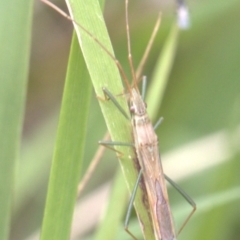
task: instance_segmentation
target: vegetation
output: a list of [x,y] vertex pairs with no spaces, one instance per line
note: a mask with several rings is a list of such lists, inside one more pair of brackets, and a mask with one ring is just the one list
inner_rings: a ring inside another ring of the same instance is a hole
[[[102,96],[101,87],[106,86],[117,95],[122,93],[123,88],[111,74],[118,74],[113,61],[101,50],[102,58],[98,59],[92,46],[86,46],[92,53],[87,71],[75,37],[72,41],[71,54],[67,65],[70,46],[71,32],[71,23],[40,2],[36,2],[34,15],[31,0],[17,3],[10,1],[1,2],[0,27],[1,48],[0,53],[0,183],[0,239],[33,239],[42,231],[41,239],[69,239],[70,226],[73,226],[72,239],[115,239],[130,239],[123,229],[124,216],[129,195],[114,152],[107,150],[102,160],[78,202],[74,212],[77,217],[72,221],[78,183],[85,172],[98,146],[97,141],[102,139],[108,127],[115,140],[131,139],[128,120],[119,117],[119,113],[110,102],[98,100],[95,96]],[[139,63],[160,10],[162,11],[162,24],[143,72],[148,78],[147,102],[150,115],[154,123],[160,116],[164,116],[164,121],[157,131],[159,138],[163,164],[166,174],[174,180],[195,200],[198,210],[177,239],[239,239],[239,210],[238,203],[240,195],[239,183],[239,137],[240,107],[239,91],[240,87],[239,50],[240,34],[238,28],[240,3],[236,0],[222,0],[209,2],[204,0],[200,2],[188,2],[191,16],[191,28],[187,31],[177,31],[173,24],[175,20],[174,6],[154,6],[153,2],[131,1],[129,7],[132,50],[135,66]],[[115,54],[130,77],[127,58],[123,1],[106,1],[105,6],[105,17]],[[169,187],[170,200],[178,229],[191,209],[173,188]],[[129,164],[122,160],[121,165],[131,190],[136,175],[134,166],[130,166],[130,172],[125,171]],[[133,214],[129,228],[141,239],[142,234],[137,220]],[[91,8],[80,14],[89,24],[98,29],[88,17],[97,13]],[[103,190],[109,182],[113,183],[109,200],[102,198]],[[106,45],[105,32],[91,29],[92,33]],[[105,61],[111,62],[110,70],[97,65]],[[104,208],[108,204],[106,218],[99,219]],[[125,157],[132,154],[131,149],[120,149],[125,152]],[[91,99],[91,79],[96,92]],[[167,84],[161,86],[159,92],[154,91],[165,79]],[[125,98],[120,95],[121,104],[126,105]],[[103,108],[101,112],[98,101]]]

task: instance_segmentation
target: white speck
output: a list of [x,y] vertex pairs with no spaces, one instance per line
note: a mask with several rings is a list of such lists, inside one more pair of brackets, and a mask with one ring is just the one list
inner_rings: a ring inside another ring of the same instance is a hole
[[178,20],[178,24],[179,28],[184,29],[188,29],[190,26],[189,13],[187,7],[183,4],[182,4],[178,6],[177,14]]

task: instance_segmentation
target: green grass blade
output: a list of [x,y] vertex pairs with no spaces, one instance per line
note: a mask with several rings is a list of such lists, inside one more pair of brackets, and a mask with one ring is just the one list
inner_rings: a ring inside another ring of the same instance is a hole
[[[116,175],[115,178],[107,210],[104,214],[105,214],[103,220],[98,228],[98,230],[95,235],[94,238],[96,240],[106,239],[106,235],[108,239],[116,239],[119,227],[119,225],[123,225],[121,223],[123,218],[126,213],[125,210],[127,202],[128,201],[125,201],[127,196],[126,187],[123,183],[123,176],[121,171],[119,170]],[[125,194],[125,196],[123,195],[121,194]]]
[[[76,30],[83,53],[93,84],[97,96],[104,98],[102,87],[107,87],[109,91],[111,91],[113,95],[117,95],[123,93],[123,88],[120,76],[116,65],[114,62],[106,53],[90,36],[85,33],[77,26]],[[69,10],[75,21],[81,24],[90,32],[112,53],[112,48],[103,18],[101,10],[96,0],[82,1],[76,1],[72,0],[68,2]],[[101,109],[105,119],[110,134],[113,141],[132,142],[131,129],[130,122],[125,119],[116,108],[111,101],[99,101]],[[130,192],[132,191],[137,177],[136,164],[132,159],[135,159],[135,155],[131,149],[126,147],[117,147],[118,150],[125,154],[120,160],[121,166]],[[137,195],[135,202],[136,209],[141,222],[143,224],[144,234],[147,239],[153,239],[154,237],[150,218],[142,199],[144,199],[140,189]],[[122,107],[128,112],[127,103],[125,97],[119,97],[118,99]]]
[[86,128],[91,92],[91,85],[89,77],[75,36],[73,39],[65,88],[59,123],[57,138],[51,172],[48,190],[47,200],[45,209],[41,235],[41,240],[54,240],[69,239],[72,219],[77,193],[77,187],[79,180],[79,175],[81,168],[81,161],[83,154],[85,142]]
[[25,106],[27,84],[29,61],[31,29],[32,21],[32,1],[20,1],[16,5],[16,1],[11,0],[1,2],[0,15],[0,92],[0,165],[0,238],[1,240],[8,239],[9,231],[11,209],[16,167],[16,160],[19,156],[20,139],[22,129]]
[[[14,201],[13,216],[14,217],[19,213],[26,203],[28,198],[36,194],[36,190],[38,193],[41,185],[42,186],[44,181],[45,183],[49,175],[49,171],[51,164],[49,160],[53,154],[54,143],[56,136],[56,128],[58,121],[59,113],[55,111],[50,117],[33,131],[26,139],[23,139],[21,149],[20,160],[21,158],[21,164],[19,167],[14,195],[16,200]],[[33,183],[33,178],[34,180],[34,186]]]

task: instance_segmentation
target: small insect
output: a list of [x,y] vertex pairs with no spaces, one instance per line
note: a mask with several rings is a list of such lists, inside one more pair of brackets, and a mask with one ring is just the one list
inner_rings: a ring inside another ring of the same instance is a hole
[[[139,162],[141,167],[141,173],[143,176],[146,187],[154,229],[155,238],[159,240],[176,240],[176,236],[170,207],[168,197],[167,189],[166,185],[158,147],[158,139],[147,113],[145,104],[139,92],[137,85],[137,78],[134,69],[131,55],[130,36],[128,18],[128,0],[125,1],[126,9],[126,25],[128,48],[128,53],[133,82],[133,88],[130,88],[127,80],[123,75],[123,78],[128,89],[129,95],[129,106],[131,114],[131,118],[134,140],[134,144]],[[196,209],[194,201],[189,201],[193,205],[193,209],[184,224],[184,226]],[[111,98],[113,97],[108,94]]]
[[[128,53],[133,82],[133,88],[131,88],[124,74],[123,78],[128,90],[129,95],[129,106],[131,114],[131,118],[134,141],[134,145],[141,168],[140,174],[143,175],[145,186],[146,184],[148,198],[152,220],[154,228],[154,232],[156,240],[176,240],[177,233],[175,233],[173,221],[170,207],[168,197],[167,189],[166,185],[158,147],[158,139],[147,113],[145,104],[139,92],[137,85],[137,78],[133,66],[131,55],[130,36],[128,18],[128,0],[125,1],[126,9],[126,25],[128,48]],[[182,191],[182,195],[193,205],[193,209],[180,230],[183,228],[196,209],[195,203]],[[115,104],[116,100],[105,88],[104,91]],[[123,110],[119,105],[116,106],[123,112]],[[128,232],[135,238],[129,231]]]
[[[76,24],[97,42],[100,47],[114,60],[117,65],[128,90],[129,96],[129,107],[131,114],[132,129],[134,138],[134,145],[141,168],[138,180],[143,174],[143,179],[147,189],[147,193],[155,238],[158,240],[176,240],[177,233],[175,233],[172,216],[169,203],[166,184],[164,179],[164,175],[160,159],[157,136],[151,123],[146,111],[146,106],[139,92],[137,85],[139,72],[136,75],[133,65],[131,54],[130,37],[128,19],[128,0],[125,1],[126,11],[126,24],[129,61],[132,75],[133,87],[131,87],[121,65],[117,60],[104,46],[101,42],[100,42],[90,33],[83,27],[77,23],[70,17],[55,7],[53,7],[51,3],[46,0],[41,0],[55,9]],[[195,210],[195,203],[183,192],[180,193],[193,205],[193,210],[185,221],[179,232],[180,232]],[[125,111],[118,105],[116,100],[112,94],[105,88],[103,88],[104,93],[113,101],[122,113]],[[105,145],[118,145],[114,141],[110,144],[106,142],[100,142]],[[169,178],[165,176],[169,182],[179,190],[179,187],[174,184]],[[179,0],[179,9],[183,6],[183,2]],[[136,239],[134,235],[128,230],[127,231],[132,237]],[[129,115],[123,114],[127,117]]]

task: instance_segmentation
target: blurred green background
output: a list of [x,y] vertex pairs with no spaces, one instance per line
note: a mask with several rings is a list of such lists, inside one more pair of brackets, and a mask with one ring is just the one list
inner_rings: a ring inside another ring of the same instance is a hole
[[[164,116],[164,122],[157,131],[159,136],[162,155],[180,148],[184,145],[220,131],[224,131],[226,137],[225,146],[229,154],[223,161],[199,171],[187,169],[189,173],[178,182],[196,202],[199,209],[177,239],[198,239],[213,240],[240,239],[240,217],[239,198],[233,196],[233,200],[225,200],[220,204],[214,202],[214,194],[222,193],[224,198],[231,198],[230,191],[240,186],[239,135],[240,111],[240,43],[240,14],[240,2],[236,0],[221,0],[203,1],[189,0],[188,4],[191,17],[191,28],[187,31],[180,32],[178,48],[170,78],[164,97],[163,103],[156,116]],[[39,1],[35,1],[30,67],[26,108],[20,158],[18,164],[19,174],[16,178],[17,183],[12,218],[10,240],[33,239],[41,224],[47,188],[47,184],[58,120],[72,32],[72,24]],[[150,84],[156,60],[161,51],[172,24],[175,19],[175,2],[162,0],[140,1],[130,1],[129,10],[132,52],[136,67],[143,53],[155,22],[159,11],[162,11],[162,24],[144,71],[148,78]],[[124,67],[128,69],[124,15],[124,1],[112,0],[106,2],[105,17],[116,55]],[[96,99],[93,94],[90,112],[88,128],[87,144],[85,155],[85,170],[94,153],[98,146],[97,141],[101,139],[107,130]],[[107,150],[102,161],[87,187],[82,198],[99,188],[102,184],[111,180],[118,166],[115,154]],[[174,190],[170,189],[170,198],[174,209],[178,209],[178,201],[184,202]],[[170,177],[174,180],[174,172],[185,171],[181,166],[181,161],[176,160]],[[205,153],[201,156],[191,156],[191,166],[205,160]],[[83,235],[94,230],[90,222]],[[176,224],[179,228],[184,217],[176,218]],[[122,228],[120,239],[128,239]],[[58,0],[57,5],[66,9],[64,2]],[[97,210],[100,204],[96,198],[95,205]],[[92,205],[89,209],[89,215],[94,211]],[[188,210],[184,211],[183,216],[187,216]],[[79,229],[85,224],[80,222]]]

